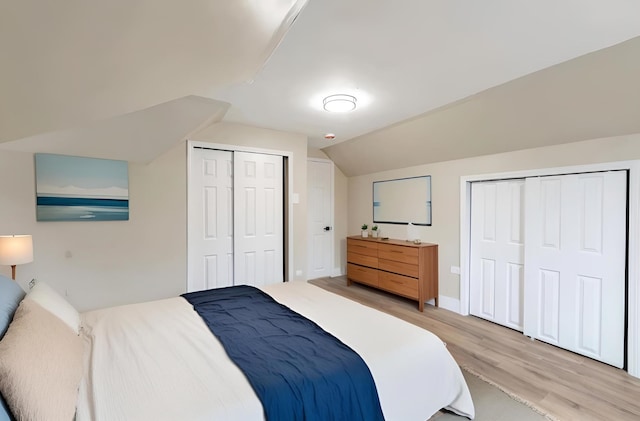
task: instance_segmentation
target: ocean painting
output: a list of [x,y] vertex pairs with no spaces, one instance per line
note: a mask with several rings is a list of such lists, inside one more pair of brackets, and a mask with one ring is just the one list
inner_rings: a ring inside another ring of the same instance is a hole
[[126,161],[111,160],[38,153],[35,157],[36,185],[36,213],[38,221],[100,221],[129,220],[128,173],[128,165]]

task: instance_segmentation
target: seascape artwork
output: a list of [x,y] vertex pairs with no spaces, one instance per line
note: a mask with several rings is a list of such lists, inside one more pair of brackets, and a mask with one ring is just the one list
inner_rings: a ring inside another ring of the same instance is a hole
[[38,221],[100,221],[129,220],[128,170],[127,162],[123,161],[78,157],[49,154],[35,154],[36,186],[36,213]]

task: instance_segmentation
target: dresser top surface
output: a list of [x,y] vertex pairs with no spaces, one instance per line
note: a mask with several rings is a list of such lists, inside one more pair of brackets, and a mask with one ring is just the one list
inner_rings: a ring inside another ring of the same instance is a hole
[[432,247],[437,246],[437,244],[431,243],[424,243],[416,244],[408,240],[392,239],[383,240],[382,238],[376,238],[370,237],[364,238],[360,236],[356,235],[357,236],[352,236],[346,237],[349,239],[369,242],[381,244],[388,244],[401,246],[421,248],[422,247]]

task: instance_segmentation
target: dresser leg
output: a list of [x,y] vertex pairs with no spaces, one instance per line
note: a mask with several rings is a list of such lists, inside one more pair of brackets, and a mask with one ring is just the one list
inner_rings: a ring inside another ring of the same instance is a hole
[[418,307],[420,312],[424,312],[424,301],[422,300],[420,300],[418,304]]

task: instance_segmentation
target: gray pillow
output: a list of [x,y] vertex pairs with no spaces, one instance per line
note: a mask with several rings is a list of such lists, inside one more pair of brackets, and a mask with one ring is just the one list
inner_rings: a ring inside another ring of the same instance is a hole
[[0,275],[0,340],[3,337],[21,300],[25,297],[25,293],[19,285],[14,281],[4,276]]
[[[14,281],[4,276],[0,275],[0,340],[3,337],[9,325],[20,302],[25,297],[25,293],[19,285]],[[8,421],[13,419],[1,394],[0,395],[0,421]]]
[[0,421],[11,421],[15,419],[10,415],[10,411],[8,407],[3,399],[1,395],[0,396]]

